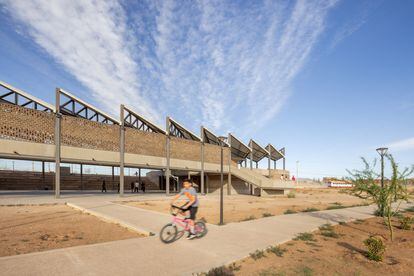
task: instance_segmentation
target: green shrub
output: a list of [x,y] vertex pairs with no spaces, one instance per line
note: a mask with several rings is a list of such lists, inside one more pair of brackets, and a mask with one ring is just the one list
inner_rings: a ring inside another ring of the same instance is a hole
[[267,251],[267,252],[271,253],[270,252],[274,254],[279,257],[283,257],[283,255],[286,251],[287,253],[287,249],[283,249],[279,246],[272,246],[268,248]]
[[269,217],[273,216],[273,214],[266,212],[261,215],[264,217]]
[[310,268],[305,266],[305,268],[304,266],[301,270],[301,275],[308,276],[312,276],[313,274],[313,270]]
[[301,233],[297,234],[297,235],[294,239],[294,240],[311,241],[317,241],[314,238],[313,234],[308,232],[303,232],[305,233]]
[[241,221],[247,221],[254,220],[257,218],[253,215],[252,215],[248,217],[247,217]]
[[257,250],[254,252],[249,254],[251,258],[253,258],[255,260],[259,259],[263,257],[265,257],[264,251],[262,250]]
[[286,214],[291,214],[298,213],[296,211],[289,209],[288,209],[283,213]]
[[332,206],[328,206],[327,209],[328,210],[338,209],[347,208],[346,206],[340,205],[330,205]]
[[319,211],[319,209],[311,207],[312,208],[308,208],[301,211],[303,212],[312,212]]
[[206,273],[204,274],[207,276],[234,276],[234,273],[228,268],[224,266],[219,267],[215,268],[214,268],[210,270]]
[[414,212],[414,206],[412,206],[405,209],[405,210],[409,212]]
[[296,196],[294,192],[292,191],[290,191],[287,195],[288,198],[295,198]]
[[238,265],[234,262],[227,267],[232,271],[239,271],[241,269],[241,265]]
[[319,228],[319,230],[324,231],[332,231],[334,230],[333,226],[329,223],[328,223],[321,225]]
[[347,222],[343,221],[342,221],[341,222],[340,220],[339,225],[344,225],[342,226],[347,225]]
[[382,261],[384,253],[385,253],[385,245],[382,240],[381,238],[373,236],[372,236],[365,240],[364,239],[364,243],[368,250],[367,255],[368,259],[376,261]]
[[333,226],[331,224],[327,223],[320,226],[319,229],[321,231],[321,235],[326,236],[324,237],[339,238],[339,236],[334,230]]
[[411,230],[411,225],[413,222],[413,218],[406,216],[402,216],[404,217],[400,218],[399,223],[400,221],[400,228],[404,230]]
[[354,224],[360,224],[364,223],[364,220],[358,219],[354,221]]

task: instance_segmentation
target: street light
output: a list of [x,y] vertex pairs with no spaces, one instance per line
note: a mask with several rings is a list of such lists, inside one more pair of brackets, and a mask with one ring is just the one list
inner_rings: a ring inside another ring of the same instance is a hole
[[384,205],[385,194],[384,189],[384,156],[387,154],[388,148],[382,147],[381,148],[377,148],[376,150],[381,157],[381,200],[380,211],[381,215],[384,215],[384,210],[385,206]]
[[384,147],[380,147],[382,148],[377,148],[376,150],[381,157],[381,187],[384,188],[384,156],[387,154],[388,148]]

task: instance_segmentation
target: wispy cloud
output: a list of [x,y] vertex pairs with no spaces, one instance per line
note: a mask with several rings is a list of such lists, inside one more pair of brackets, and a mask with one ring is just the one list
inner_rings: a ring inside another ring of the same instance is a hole
[[136,76],[137,65],[132,56],[131,49],[128,38],[128,28],[125,21],[126,15],[121,6],[115,1],[59,1],[37,0],[32,1],[16,0],[5,0],[4,4],[11,15],[27,27],[27,34],[31,36],[37,44],[60,63],[86,87],[90,90],[99,104],[114,113],[119,110],[119,103],[131,103],[136,109],[152,118],[159,117],[152,109],[151,104],[146,100],[142,98],[139,92],[140,86],[139,80]]
[[145,0],[137,2],[97,1],[5,1],[6,5],[13,16],[28,27],[28,32],[39,45],[60,63],[109,108],[120,102],[134,103],[137,110],[154,119],[169,114],[194,130],[202,123],[217,132],[234,131],[247,136],[252,129],[256,130],[268,124],[283,107],[291,92],[292,83],[306,63],[325,28],[327,15],[337,1],[333,0],[295,1],[215,1],[191,1],[184,3],[170,0],[156,1]]
[[358,9],[353,16],[342,25],[338,29],[334,35],[329,47],[331,51],[339,44],[348,37],[359,30],[369,19],[369,18],[378,7],[384,2],[383,0],[373,1],[369,1],[363,0],[357,5]]
[[393,142],[388,145],[389,148],[394,151],[403,151],[414,150],[414,137],[413,137],[411,138],[410,138]]

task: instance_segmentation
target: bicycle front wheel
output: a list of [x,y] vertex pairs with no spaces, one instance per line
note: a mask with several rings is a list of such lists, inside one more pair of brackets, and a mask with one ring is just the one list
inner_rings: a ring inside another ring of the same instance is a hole
[[174,224],[170,223],[169,223],[162,228],[160,232],[160,237],[161,241],[165,243],[169,243],[174,242],[177,236],[178,232],[177,228]]
[[197,238],[200,238],[206,235],[208,230],[207,229],[207,228],[205,223],[201,221],[197,221],[195,224],[195,230]]

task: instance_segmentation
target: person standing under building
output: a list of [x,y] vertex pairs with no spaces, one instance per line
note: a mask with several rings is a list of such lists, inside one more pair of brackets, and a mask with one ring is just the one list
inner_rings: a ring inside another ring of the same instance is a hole
[[141,189],[143,192],[144,194],[145,192],[145,188],[146,190],[145,184],[143,181],[141,184]]
[[139,182],[137,181],[135,181],[134,186],[134,192],[139,193]]
[[105,192],[106,194],[107,190],[106,188],[106,184],[105,180],[103,180],[102,185],[102,187],[101,192]]

